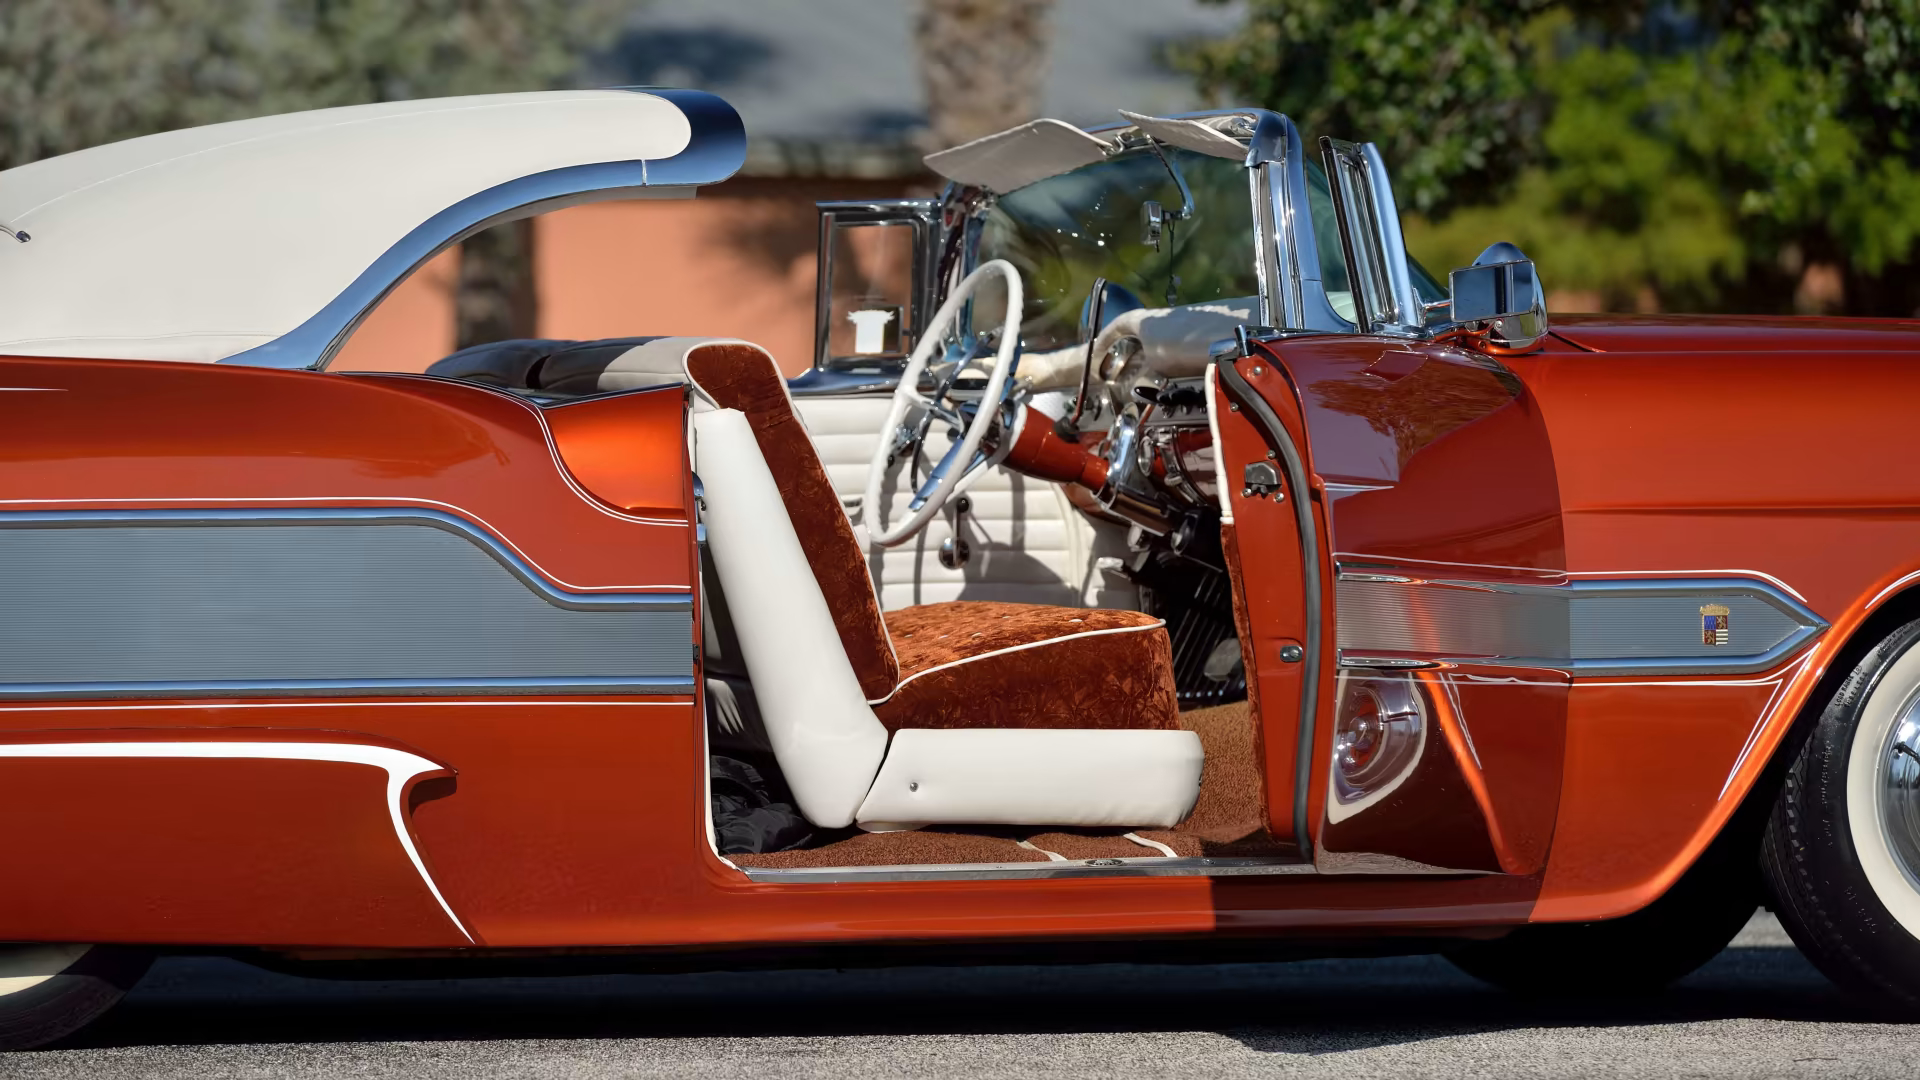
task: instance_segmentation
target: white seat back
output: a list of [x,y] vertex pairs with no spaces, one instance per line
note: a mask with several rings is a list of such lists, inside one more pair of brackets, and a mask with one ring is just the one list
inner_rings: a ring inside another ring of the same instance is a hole
[[725,587],[742,657],[755,690],[772,749],[802,814],[819,827],[838,828],[848,825],[867,794],[887,749],[887,731],[870,709],[842,645],[836,626],[745,413],[717,408],[693,415],[697,471],[703,483],[708,550]]

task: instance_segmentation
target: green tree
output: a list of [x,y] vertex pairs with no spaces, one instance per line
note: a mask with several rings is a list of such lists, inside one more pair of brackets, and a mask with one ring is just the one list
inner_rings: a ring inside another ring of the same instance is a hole
[[[0,3],[0,169],[93,145],[175,128],[289,111],[421,97],[540,89],[563,85],[576,76],[582,55],[609,38],[631,3],[620,0],[408,0],[5,0]],[[521,222],[470,238],[463,250],[457,336],[462,344],[533,333],[531,231]]]
[[1920,0],[1775,0],[1729,5],[1657,3],[1598,6],[1569,2],[1447,2],[1346,10],[1320,0],[1253,0],[1246,35],[1184,57],[1210,90],[1287,109],[1310,130],[1378,141],[1395,169],[1412,247],[1440,269],[1462,264],[1492,239],[1512,239],[1536,257],[1550,286],[1590,291],[1611,307],[1646,305],[1767,311],[1830,305],[1861,314],[1913,314],[1920,305],[1920,157],[1912,140],[1920,110]]

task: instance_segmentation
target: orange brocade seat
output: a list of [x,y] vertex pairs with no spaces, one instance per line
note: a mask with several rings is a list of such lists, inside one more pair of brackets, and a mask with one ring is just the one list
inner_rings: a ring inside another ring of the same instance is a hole
[[884,614],[901,677],[892,694],[874,706],[875,714],[888,729],[970,727],[1086,729],[1091,728],[1176,729],[1177,707],[1168,636],[1161,620],[1137,612],[1010,603],[957,601],[916,606]]

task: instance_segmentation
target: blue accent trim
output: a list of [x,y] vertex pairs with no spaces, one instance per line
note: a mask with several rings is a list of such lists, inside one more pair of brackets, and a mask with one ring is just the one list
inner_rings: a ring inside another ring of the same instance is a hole
[[[1679,674],[1750,674],[1769,670],[1790,659],[1826,631],[1830,624],[1794,597],[1770,583],[1757,578],[1697,578],[1623,579],[1578,579],[1559,587],[1577,594],[1604,594],[1616,596],[1655,595],[1674,593],[1735,593],[1760,597],[1799,624],[1794,632],[1764,653],[1678,657],[1612,658],[1579,658],[1561,662],[1576,676]],[[1522,657],[1505,662],[1513,665],[1556,666]]]
[[522,177],[474,194],[438,212],[396,242],[318,313],[279,338],[221,360],[225,364],[291,369],[323,369],[371,309],[418,267],[438,253],[485,228],[545,211],[595,200],[645,194],[646,190],[714,184],[734,175],[745,161],[745,129],[736,111],[721,98],[703,91],[622,87],[665,99],[680,109],[692,127],[689,144],[679,155],[656,161],[635,160],[571,166]]
[[553,584],[487,530],[457,515],[427,508],[397,507],[358,508],[352,507],[302,508],[257,508],[157,509],[0,512],[0,528],[42,528],[271,526],[340,524],[429,526],[458,535],[479,546],[530,589],[555,606],[575,610],[692,610],[691,593],[588,593],[567,591]]

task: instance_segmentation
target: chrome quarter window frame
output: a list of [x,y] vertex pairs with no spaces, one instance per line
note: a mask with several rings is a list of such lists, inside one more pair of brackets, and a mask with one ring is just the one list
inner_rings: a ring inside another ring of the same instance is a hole
[[[856,227],[908,225],[914,229],[914,252],[910,286],[909,321],[915,340],[932,309],[941,233],[938,227],[941,200],[934,198],[904,198],[896,199],[819,202],[819,243],[816,279],[816,320],[812,370],[824,372],[841,372],[853,365],[833,363],[828,355],[834,266],[832,239],[836,227]],[[878,367],[904,366],[904,357],[900,361],[880,360]]]
[[620,88],[661,98],[680,108],[691,128],[689,144],[669,159],[617,161],[574,166],[528,175],[476,193],[436,213],[392,245],[317,313],[277,339],[225,358],[217,363],[294,370],[324,370],[373,309],[423,264],[446,249],[487,228],[569,206],[621,198],[674,197],[731,177],[746,160],[745,130],[737,111],[718,96],[697,90],[627,87]]
[[1384,163],[1375,143],[1356,144],[1324,137],[1319,140],[1354,296],[1356,318],[1362,333],[1420,339],[1426,338],[1425,309],[1414,288],[1396,202]]

